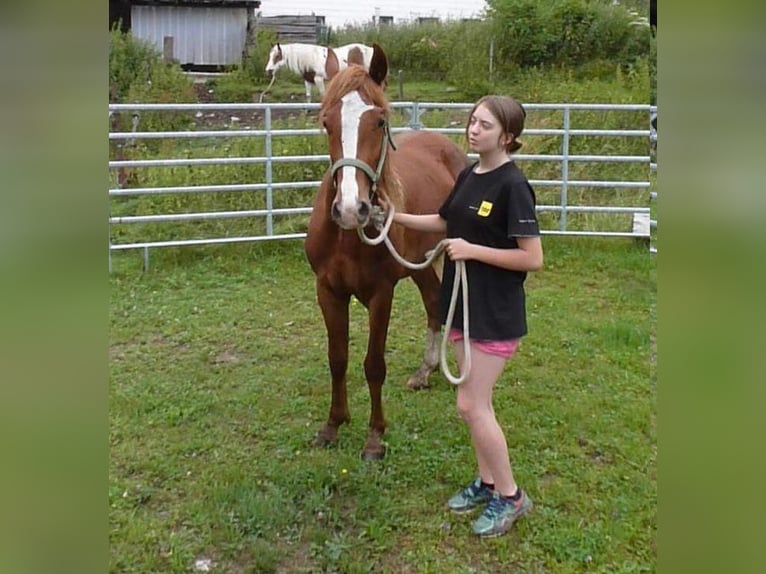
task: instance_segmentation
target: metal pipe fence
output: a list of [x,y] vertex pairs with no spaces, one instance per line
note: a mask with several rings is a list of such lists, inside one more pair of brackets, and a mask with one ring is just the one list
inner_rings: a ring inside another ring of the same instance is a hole
[[[144,265],[148,268],[150,248],[205,245],[303,238],[304,232],[274,230],[275,219],[287,216],[308,216],[312,208],[307,204],[275,207],[274,199],[276,191],[316,189],[321,183],[315,178],[275,182],[274,167],[286,164],[310,165],[324,162],[329,168],[329,154],[288,155],[280,153],[276,138],[321,137],[324,130],[309,127],[285,128],[277,114],[305,114],[305,125],[317,124],[315,118],[308,115],[319,110],[319,104],[263,104],[109,104],[110,118],[129,111],[132,119],[130,131],[110,131],[110,169],[109,268],[113,252],[136,249],[144,250]],[[656,229],[656,219],[651,219],[646,227],[636,225],[636,220],[647,220],[650,215],[650,200],[656,199],[656,192],[650,192],[650,170],[656,170],[656,163],[651,161],[650,146],[656,139],[656,131],[650,128],[650,114],[656,114],[656,106],[605,104],[525,104],[528,123],[523,135],[525,143],[538,138],[555,140],[556,153],[516,153],[514,158],[530,176],[531,166],[539,166],[548,173],[554,168],[556,177],[529,177],[533,188],[557,192],[558,200],[547,203],[538,201],[537,212],[557,217],[555,224],[541,229],[542,234],[558,235],[650,238],[651,229]],[[182,222],[228,220],[238,218],[265,219],[265,232],[213,237],[182,237],[120,241],[115,232],[121,226],[140,224],[175,224]],[[263,209],[234,209],[214,211],[159,213],[125,213],[130,208],[114,203],[144,196],[191,196],[202,194],[264,194]],[[231,183],[188,185],[146,185],[138,175],[133,182],[122,181],[120,175],[129,171],[134,174],[158,168],[180,168],[195,169],[209,166],[228,166],[241,169],[245,166],[263,166],[262,180],[243,183],[235,171]],[[212,157],[180,157],[176,147],[170,148],[176,157],[126,157],[140,141],[192,142],[196,140],[227,142],[238,138],[263,141],[263,155],[234,157],[223,154]],[[196,118],[223,111],[252,113],[260,125],[255,129],[229,129],[139,130],[142,113],[192,112]],[[392,102],[391,107],[402,118],[401,125],[392,125],[392,133],[414,130],[436,131],[463,139],[463,121],[454,121],[445,126],[429,126],[422,120],[439,112],[469,112],[473,103]],[[607,146],[610,153],[575,153],[573,142],[595,137],[602,141],[634,139],[646,141],[646,154],[620,153]],[[596,112],[628,115],[631,126],[625,129],[616,128],[573,127],[576,112]],[[632,178],[592,179],[574,174],[574,166],[605,165],[643,166]],[[629,229],[576,228],[569,219],[580,214],[603,216],[632,215],[634,220]],[[598,204],[603,198],[596,198],[585,204],[574,202],[572,197],[579,189],[591,194],[628,190],[632,195],[619,197],[616,204]],[[656,245],[650,244],[650,252],[656,253]]]

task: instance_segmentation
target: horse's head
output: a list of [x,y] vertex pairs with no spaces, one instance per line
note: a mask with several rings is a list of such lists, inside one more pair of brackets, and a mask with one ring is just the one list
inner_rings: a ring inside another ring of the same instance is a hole
[[284,64],[282,48],[278,42],[271,49],[269,53],[268,60],[265,69],[266,74],[270,78],[272,77],[276,70]]
[[319,118],[328,136],[330,158],[332,163],[331,174],[335,192],[331,208],[331,217],[341,228],[350,229],[364,227],[369,224],[375,195],[383,174],[390,137],[388,118],[389,112],[388,101],[382,89],[388,72],[388,64],[384,51],[375,43],[369,74],[362,66],[352,65],[342,71],[333,79],[323,100]]

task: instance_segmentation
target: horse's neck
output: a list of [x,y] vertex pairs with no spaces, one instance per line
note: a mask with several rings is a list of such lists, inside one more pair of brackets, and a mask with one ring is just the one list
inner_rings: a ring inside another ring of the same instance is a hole
[[[406,202],[399,177],[395,169],[391,165],[389,156],[388,160],[383,170],[381,185],[381,191],[385,196],[388,203],[393,207],[396,212],[407,212]],[[389,150],[390,154],[393,150]]]

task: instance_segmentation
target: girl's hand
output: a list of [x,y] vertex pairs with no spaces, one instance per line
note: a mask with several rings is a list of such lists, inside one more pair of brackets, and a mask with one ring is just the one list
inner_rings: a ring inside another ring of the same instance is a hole
[[468,242],[461,238],[452,238],[447,240],[448,242],[445,250],[450,259],[454,261],[471,259],[472,257],[471,252],[473,247],[472,243]]

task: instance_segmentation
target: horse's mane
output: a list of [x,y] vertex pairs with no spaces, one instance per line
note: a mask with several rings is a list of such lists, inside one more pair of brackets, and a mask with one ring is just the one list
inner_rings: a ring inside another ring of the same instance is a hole
[[343,96],[352,91],[358,91],[361,97],[373,105],[383,108],[388,116],[389,110],[389,102],[381,87],[372,79],[363,67],[353,64],[339,73],[331,82],[322,101],[321,110],[331,107],[339,103]]
[[[345,95],[353,91],[358,91],[363,100],[384,109],[387,121],[390,115],[389,101],[380,85],[376,83],[362,66],[353,64],[336,75],[329,85],[323,98],[320,110],[320,119],[327,109],[338,104]],[[387,199],[397,211],[402,211],[404,207],[404,198],[399,179],[390,160],[392,150],[389,148],[389,155],[382,171],[378,188],[381,195]]]

